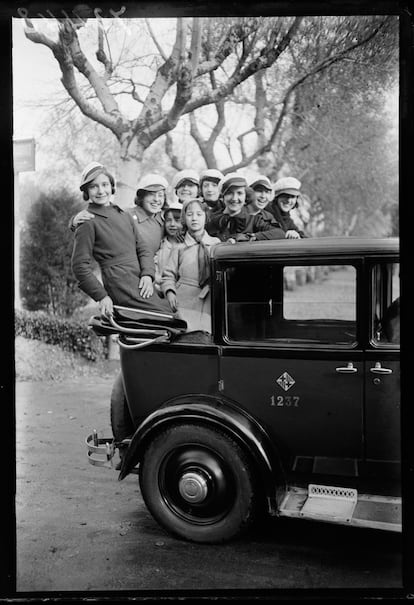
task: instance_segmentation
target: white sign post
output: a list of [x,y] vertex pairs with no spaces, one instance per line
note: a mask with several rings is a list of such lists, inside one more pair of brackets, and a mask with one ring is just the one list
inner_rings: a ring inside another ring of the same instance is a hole
[[20,202],[19,179],[20,172],[35,171],[35,141],[33,137],[27,139],[19,139],[13,141],[14,179],[14,285],[15,296],[14,305],[15,309],[21,309],[20,282],[20,215],[19,206]]

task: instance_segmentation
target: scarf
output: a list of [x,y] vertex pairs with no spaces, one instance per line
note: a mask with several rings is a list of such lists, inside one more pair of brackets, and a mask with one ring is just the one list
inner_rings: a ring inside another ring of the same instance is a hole
[[210,257],[209,250],[203,241],[202,242],[205,232],[206,234],[205,230],[201,235],[197,235],[192,234],[193,239],[197,242],[198,246],[198,267],[199,283],[199,287],[202,288],[209,282],[210,274]]

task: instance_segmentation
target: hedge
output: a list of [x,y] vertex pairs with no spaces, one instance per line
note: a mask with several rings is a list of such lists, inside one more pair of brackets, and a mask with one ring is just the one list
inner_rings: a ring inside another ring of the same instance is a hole
[[36,311],[32,312],[21,310],[15,310],[15,332],[16,336],[22,336],[30,339],[39,340],[48,344],[58,345],[65,350],[77,353],[89,360],[94,361],[107,358],[108,350],[106,338],[97,336],[92,330],[87,327],[87,323],[71,319],[64,319],[56,316],[50,315],[42,311]]

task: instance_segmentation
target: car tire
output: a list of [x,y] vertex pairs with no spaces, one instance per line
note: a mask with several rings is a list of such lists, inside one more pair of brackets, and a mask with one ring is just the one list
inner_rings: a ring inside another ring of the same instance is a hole
[[183,539],[200,543],[220,543],[234,538],[247,530],[255,518],[256,504],[256,490],[250,461],[239,445],[225,433],[210,427],[197,424],[173,425],[156,436],[147,448],[141,461],[139,476],[141,492],[146,506],[156,521],[171,534]]
[[134,427],[128,406],[124,390],[123,382],[121,373],[119,373],[113,385],[110,401],[110,419],[113,436],[116,443],[120,442],[124,439],[131,437],[134,431]]

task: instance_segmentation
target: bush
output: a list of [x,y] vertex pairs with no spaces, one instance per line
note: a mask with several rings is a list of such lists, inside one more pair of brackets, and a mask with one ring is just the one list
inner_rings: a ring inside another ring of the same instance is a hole
[[37,197],[30,207],[24,227],[21,232],[21,267],[20,284],[21,294],[25,309],[32,311],[44,311],[51,314],[57,314],[63,317],[70,317],[73,310],[79,306],[88,302],[88,298],[80,289],[71,267],[71,258],[73,247],[74,235],[68,227],[69,220],[78,210],[79,203],[76,196],[64,189],[57,191],[52,190],[44,191],[39,191]]
[[106,339],[103,337],[99,337],[91,330],[87,326],[85,322],[61,318],[49,315],[45,312],[41,311],[30,312],[26,311],[15,311],[15,332],[16,336],[22,336],[30,339],[39,340],[48,344],[58,345],[65,350],[77,353],[89,360],[94,361],[107,358],[108,350]]

